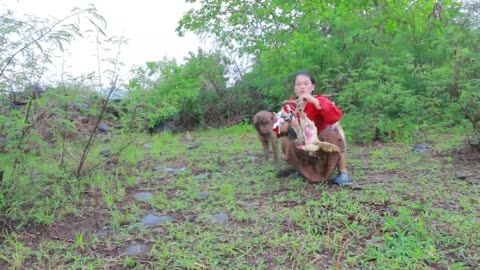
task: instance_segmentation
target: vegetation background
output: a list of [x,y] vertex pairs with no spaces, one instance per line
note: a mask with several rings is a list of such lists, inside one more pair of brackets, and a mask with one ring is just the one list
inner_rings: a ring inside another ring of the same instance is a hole
[[[444,151],[471,151],[468,166],[478,168],[480,145],[480,1],[401,1],[305,1],[191,0],[200,4],[178,20],[178,35],[192,32],[215,41],[213,50],[191,52],[182,64],[167,58],[146,63],[127,80],[118,74],[125,37],[104,36],[105,21],[93,6],[74,10],[63,19],[45,19],[32,16],[21,20],[9,9],[0,11],[0,172],[1,261],[11,268],[114,268],[119,264],[126,268],[139,267],[193,269],[219,269],[234,265],[242,269],[300,269],[320,267],[366,269],[473,269],[479,266],[478,183],[440,188],[441,193],[420,195],[413,182],[409,187],[394,177],[394,184],[374,192],[374,196],[348,194],[341,190],[320,191],[326,188],[281,182],[265,187],[265,180],[277,183],[268,163],[250,160],[258,150],[250,124],[251,115],[260,110],[278,110],[282,101],[292,96],[293,74],[300,69],[309,70],[317,79],[317,93],[330,94],[345,114],[342,122],[350,142],[357,146],[351,162],[357,177],[394,170],[402,175],[415,170],[415,182],[427,190],[439,187],[429,185],[444,179],[468,178],[473,175],[452,172],[457,157]],[[111,249],[135,238],[147,239],[153,235],[141,230],[133,232],[130,226],[144,210],[203,216],[203,209],[219,210],[221,206],[214,202],[193,209],[198,191],[210,187],[231,214],[231,231],[206,230],[212,234],[194,237],[195,225],[182,224],[159,233],[175,243],[162,249],[158,240],[144,240],[152,249],[137,260]],[[62,72],[60,81],[48,82],[44,76],[52,67],[53,57],[73,40],[87,36],[95,38],[98,48],[98,65],[109,66],[105,74],[93,73],[78,78]],[[271,226],[248,211],[249,207],[267,209],[264,218],[286,226],[291,235],[276,227],[263,233],[271,236],[272,241],[258,238],[259,227]],[[62,236],[54,235],[49,227],[74,221],[83,216],[83,223],[93,222],[90,230],[82,227]],[[439,159],[422,159],[405,150],[407,144],[435,145]],[[138,187],[158,192],[153,202],[145,206],[126,202]],[[158,165],[185,168],[179,176],[155,176],[152,172]],[[230,236],[251,234],[239,247],[228,249]],[[87,234],[105,226],[114,230],[106,240]],[[280,199],[290,209],[276,216],[270,215]],[[442,200],[462,208],[448,207],[442,212],[432,211]],[[182,245],[178,241],[203,241],[200,249]],[[203,152],[198,152],[193,135],[203,140]],[[404,198],[399,190],[409,190],[418,197]],[[321,234],[323,253],[314,248]],[[246,176],[250,177],[250,185],[235,181]],[[368,154],[371,167],[361,167]],[[242,221],[252,227],[252,231],[241,229]],[[215,175],[227,167],[231,175]],[[318,209],[334,209],[331,217]],[[261,246],[262,250],[249,250],[248,245]],[[206,172],[209,180],[194,178]],[[57,246],[59,241],[67,245],[65,249]],[[449,192],[460,196],[448,199]],[[264,253],[267,246],[276,252]],[[336,229],[348,223],[344,231]]]

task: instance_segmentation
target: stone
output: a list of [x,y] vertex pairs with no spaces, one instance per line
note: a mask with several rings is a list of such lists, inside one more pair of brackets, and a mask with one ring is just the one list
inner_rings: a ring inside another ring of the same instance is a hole
[[161,225],[175,221],[174,220],[174,218],[170,216],[158,216],[151,214],[149,214],[141,219],[141,223],[146,226],[154,226]]
[[85,110],[85,111],[90,109],[90,105],[87,103],[77,102],[75,102],[71,104],[71,107],[72,109],[80,111]]
[[106,132],[110,130],[110,126],[107,124],[103,122],[98,126],[99,131],[104,132]]
[[5,147],[7,145],[8,141],[6,137],[2,135],[0,135],[0,148]]
[[154,167],[153,170],[156,171],[161,171],[165,170],[165,167],[162,165],[158,165]]
[[429,147],[427,144],[418,144],[413,147],[413,151],[417,152],[418,153],[422,153],[426,151]]
[[191,150],[197,148],[203,144],[199,142],[191,142],[187,147],[188,150]]
[[210,195],[209,193],[205,191],[201,191],[198,195],[198,199],[201,200],[206,200]]
[[111,152],[110,149],[103,149],[100,153],[100,155],[104,156],[102,157],[106,157],[110,156]]
[[179,168],[166,168],[166,171],[169,173],[179,173],[184,172],[186,171],[186,167],[183,167]]
[[184,221],[190,222],[194,222],[196,218],[195,217],[194,215],[187,215],[183,217]]
[[81,123],[84,124],[88,124],[89,122],[89,118],[87,117],[81,117],[79,118]]
[[130,246],[125,250],[125,254],[128,256],[138,256],[149,252],[150,251],[150,247],[146,245],[142,244],[137,244],[135,245]]
[[211,216],[210,217],[206,222],[206,223],[213,224],[226,224],[228,221],[228,215],[224,213],[219,213]]
[[209,178],[211,174],[209,173],[201,173],[203,174],[194,175],[193,177],[198,180],[203,180],[208,178],[208,176]]
[[135,193],[134,197],[136,197],[134,198],[140,201],[147,201],[153,198],[153,195],[151,193],[147,192],[137,192],[139,193]]

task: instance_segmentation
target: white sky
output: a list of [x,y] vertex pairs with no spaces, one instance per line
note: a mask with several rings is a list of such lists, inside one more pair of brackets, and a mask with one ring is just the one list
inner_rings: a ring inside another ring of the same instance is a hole
[[[141,65],[148,61],[159,61],[164,57],[175,58],[181,63],[188,52],[196,52],[198,47],[206,48],[206,44],[200,42],[198,38],[192,33],[187,33],[186,37],[178,37],[175,31],[178,21],[187,10],[193,7],[192,4],[185,3],[185,0],[4,0],[0,0],[5,6],[19,14],[31,14],[40,17],[47,17],[52,16],[59,19],[68,16],[74,7],[86,8],[90,2],[97,8],[99,14],[103,16],[107,22],[107,36],[123,36],[129,40],[129,44],[125,45],[121,51],[120,59],[125,65],[127,71],[132,65]],[[97,71],[96,48],[92,41],[75,41],[70,48],[71,55],[66,55],[67,70],[75,76],[93,71]]]

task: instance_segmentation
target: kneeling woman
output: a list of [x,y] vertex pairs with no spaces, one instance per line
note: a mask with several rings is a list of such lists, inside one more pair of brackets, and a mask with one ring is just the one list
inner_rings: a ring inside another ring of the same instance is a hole
[[[283,123],[276,132],[282,137],[282,150],[285,159],[290,166],[311,182],[327,181],[337,166],[338,168],[338,175],[333,179],[333,183],[341,185],[346,185],[351,184],[351,178],[347,170],[345,157],[346,145],[344,132],[338,122],[342,118],[343,114],[341,110],[326,97],[319,95],[311,95],[315,89],[315,80],[307,71],[300,71],[295,75],[294,90],[296,97],[289,99],[290,102],[284,105],[282,109],[286,114],[297,113],[295,120],[299,120],[298,115],[298,111],[302,111],[315,125],[319,141],[330,143],[338,146],[340,152],[328,152],[318,151],[313,154],[304,151],[294,143],[296,137],[301,135],[294,132],[291,123]],[[291,103],[294,99],[302,102],[295,104]]]

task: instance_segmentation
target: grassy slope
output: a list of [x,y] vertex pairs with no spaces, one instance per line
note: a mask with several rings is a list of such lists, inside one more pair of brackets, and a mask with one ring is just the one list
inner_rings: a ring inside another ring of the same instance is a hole
[[[61,216],[60,220],[44,219],[45,225],[30,226],[5,234],[0,252],[0,266],[40,269],[252,269],[471,269],[480,267],[479,184],[460,179],[457,174],[467,172],[467,179],[472,177],[469,164],[459,163],[453,150],[461,144],[461,137],[437,138],[425,154],[412,153],[412,145],[394,144],[350,147],[349,165],[355,181],[361,185],[361,191],[305,183],[302,179],[276,178],[272,166],[263,160],[261,148],[250,125],[229,128],[191,133],[195,143],[201,143],[195,149],[186,149],[190,142],[182,135],[161,134],[153,137],[137,136],[133,145],[104,167],[102,172],[75,184],[62,182],[51,188],[50,198],[58,198],[56,207],[43,204],[30,215],[48,212],[51,216]],[[173,216],[175,222],[151,228],[139,225],[139,220],[148,213]],[[151,251],[135,257],[124,256],[127,246],[137,243],[145,244]],[[209,215],[225,212],[229,217],[227,224],[208,224]],[[149,191],[155,196],[149,202],[137,202],[133,196],[138,191]],[[178,174],[151,170],[159,165],[172,168],[187,167],[186,171]],[[118,138],[111,141],[109,147],[115,150],[126,140]],[[205,200],[197,198],[202,191],[210,195]],[[92,151],[93,160],[102,148],[105,144]]]

